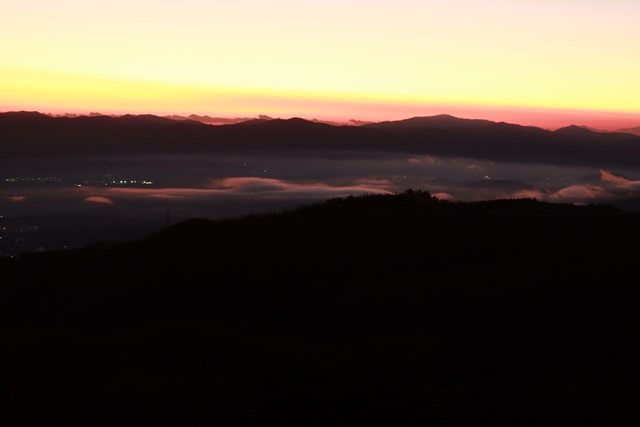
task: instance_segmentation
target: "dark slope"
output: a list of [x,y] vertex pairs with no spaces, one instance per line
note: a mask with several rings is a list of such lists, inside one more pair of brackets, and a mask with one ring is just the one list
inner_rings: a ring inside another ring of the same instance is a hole
[[640,326],[637,252],[640,235],[639,216],[607,208],[541,204],[529,200],[447,205],[418,192],[399,195],[337,200],[285,214],[219,222],[195,220],[179,224],[139,242],[89,250],[35,255],[1,265],[3,278],[0,313],[3,327],[3,381],[12,393],[0,403],[4,419],[18,415],[21,425],[270,425],[291,426],[314,425],[440,425],[465,426],[634,425],[637,421],[640,346],[636,337]]
[[634,134],[632,135],[640,136],[640,127],[635,128],[623,129],[622,129],[617,132],[623,133]]
[[600,167],[619,166],[640,166],[640,137],[621,133],[598,133],[574,126],[553,132],[537,128],[479,120],[460,119],[450,116],[420,117],[397,122],[388,122],[363,126],[336,126],[299,119],[254,121],[250,126],[245,123],[220,126],[210,126],[194,121],[180,121],[151,116],[53,118],[35,113],[0,113],[0,154],[5,158],[61,157],[115,155],[210,154],[259,154],[273,156],[362,156],[377,153],[385,155],[430,154],[434,155],[477,158],[498,161],[536,162],[560,164],[586,164]]
[[629,141],[633,139],[631,135],[619,132],[601,132],[581,126],[572,125],[567,127],[561,128],[555,131],[555,135],[561,135],[568,140],[572,140],[591,141],[596,142],[602,140],[603,136],[606,136],[606,140],[613,142],[618,142]]

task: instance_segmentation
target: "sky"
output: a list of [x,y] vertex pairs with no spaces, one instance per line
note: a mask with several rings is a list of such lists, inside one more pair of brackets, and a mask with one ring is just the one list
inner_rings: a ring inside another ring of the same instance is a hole
[[0,111],[27,109],[57,113],[74,112],[181,114],[206,114],[225,117],[265,114],[282,117],[301,116],[308,118],[378,120],[444,113],[553,127],[574,123],[606,129],[640,126],[640,26],[640,2],[633,0],[378,0],[361,1],[237,0],[230,2],[195,0],[170,1],[114,0],[3,0],[0,8]]

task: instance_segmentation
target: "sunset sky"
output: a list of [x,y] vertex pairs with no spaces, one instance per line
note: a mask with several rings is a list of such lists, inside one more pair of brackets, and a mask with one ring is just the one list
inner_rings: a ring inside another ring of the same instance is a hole
[[306,2],[289,0],[237,0],[230,2],[195,0],[169,1],[115,0],[3,0],[0,10],[0,111],[23,109],[60,113],[77,112],[182,114],[303,116],[307,118],[376,120],[445,113],[555,127],[574,123],[606,128],[640,126],[640,3],[636,0],[391,0]]

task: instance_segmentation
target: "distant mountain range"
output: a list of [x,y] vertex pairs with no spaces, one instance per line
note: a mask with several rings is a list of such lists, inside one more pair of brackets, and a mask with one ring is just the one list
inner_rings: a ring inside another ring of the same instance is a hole
[[209,126],[194,118],[177,119],[150,115],[53,117],[35,112],[10,112],[0,114],[0,154],[4,157],[42,157],[99,155],[208,154],[255,154],[273,156],[323,156],[328,154],[346,157],[368,155],[430,155],[473,158],[502,161],[561,164],[585,164],[599,166],[640,166],[640,136],[629,133],[612,133],[598,132],[579,126],[570,126],[554,131],[539,128],[492,121],[463,119],[447,115],[416,117],[405,120],[366,124],[357,126],[337,125],[295,118],[286,120],[264,117],[218,126]]
[[628,133],[640,136],[640,127],[636,127],[636,128],[623,129],[618,132],[627,133]]
[[165,116],[167,118],[175,120],[190,120],[212,125],[219,125],[236,124],[246,122],[250,122],[258,120],[261,121],[271,120],[274,119],[268,116],[261,115],[256,118],[229,118],[211,117],[207,115],[198,115],[192,114],[188,116],[173,115]]
[[582,125],[584,126],[579,126],[579,127],[598,133],[625,133],[632,134],[640,136],[640,127],[632,128],[619,129],[614,131],[609,131],[591,127]]

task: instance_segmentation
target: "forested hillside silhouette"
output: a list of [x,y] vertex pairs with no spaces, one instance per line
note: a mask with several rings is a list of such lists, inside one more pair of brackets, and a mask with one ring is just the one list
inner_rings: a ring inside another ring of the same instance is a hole
[[266,425],[295,426],[414,425],[459,426],[628,425],[637,419],[640,373],[638,261],[640,216],[608,207],[546,204],[530,200],[509,200],[467,204],[439,201],[426,192],[410,191],[401,194],[339,199],[286,212],[221,221],[190,220],[136,242],[99,245],[66,252],[30,254],[0,263],[2,275],[3,381],[11,393],[0,403],[3,416],[20,420],[21,425],[134,425],[235,426]]

